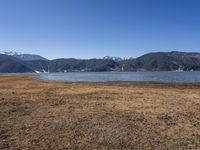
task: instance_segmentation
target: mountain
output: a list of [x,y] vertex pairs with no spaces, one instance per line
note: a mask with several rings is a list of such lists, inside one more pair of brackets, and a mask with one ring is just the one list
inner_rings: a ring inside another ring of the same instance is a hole
[[34,72],[32,69],[23,64],[24,63],[12,56],[4,55],[0,54],[0,73],[19,73]]
[[12,52],[11,50],[11,52],[7,52],[1,51],[0,54],[11,56],[12,56],[19,59],[24,61],[37,60],[47,60],[47,59],[39,55],[31,54],[24,54],[16,52]]
[[41,56],[37,55],[29,54],[25,54],[14,52],[0,52],[0,73],[22,73],[31,72],[29,73],[36,72],[47,72],[48,70],[48,63],[49,61],[45,58]]
[[170,71],[181,70],[185,71],[196,70],[200,70],[200,53],[191,53],[172,51],[174,52],[162,52],[150,53],[142,56],[135,59],[130,59],[123,62],[124,70],[125,71]]
[[35,70],[33,71],[37,73],[42,72],[48,72],[49,62],[49,60],[31,60],[27,61],[23,61],[23,64],[30,68],[31,70]]
[[112,60],[118,62],[124,61],[123,60],[123,59],[119,57],[114,57],[106,56],[102,58],[105,59]]
[[100,71],[113,71],[117,69],[120,64],[118,62],[108,59],[92,59],[86,60],[76,59],[70,58],[72,59],[57,59],[50,61],[49,66],[49,71],[52,72],[65,72],[82,71],[95,71],[93,72]]
[[113,71],[190,71],[194,70],[195,71],[200,70],[200,53],[190,53],[173,51],[171,52],[159,52],[149,53],[139,57],[135,58],[126,59],[122,59],[118,57],[111,57],[107,56],[101,59],[84,59],[64,58],[60,59],[48,60],[41,56],[37,55],[28,54],[24,54],[13,52],[0,52],[0,73],[14,73],[21,72],[19,73],[28,72],[34,72],[38,73],[41,72],[80,72],[80,71],[84,72]]

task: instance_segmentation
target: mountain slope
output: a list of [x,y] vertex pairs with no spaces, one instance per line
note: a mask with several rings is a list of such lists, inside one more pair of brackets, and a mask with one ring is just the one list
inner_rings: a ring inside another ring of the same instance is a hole
[[0,72],[2,73],[6,73],[29,72],[47,72],[48,70],[48,66],[49,60],[39,55],[28,54],[24,54],[15,52],[0,52]]
[[21,54],[19,55],[15,55],[13,56],[19,59],[24,61],[37,60],[47,60],[47,59],[39,55],[25,54]]
[[34,72],[33,70],[22,63],[22,62],[15,58],[14,57],[0,54],[0,73],[19,73]]
[[48,72],[49,60],[30,60],[28,61],[23,61],[23,65],[24,64],[31,69],[35,71],[33,72]]
[[92,59],[86,60],[76,59],[70,58],[72,59],[57,59],[50,61],[49,66],[49,71],[52,72],[63,72],[80,71],[113,71],[117,69],[120,64],[119,63],[112,60],[104,59]]
[[135,59],[130,60],[126,60],[124,63],[123,62],[125,71],[167,71],[182,70],[186,71],[193,70],[200,70],[200,53],[195,53],[175,52],[157,52],[155,53],[150,53],[142,56]]

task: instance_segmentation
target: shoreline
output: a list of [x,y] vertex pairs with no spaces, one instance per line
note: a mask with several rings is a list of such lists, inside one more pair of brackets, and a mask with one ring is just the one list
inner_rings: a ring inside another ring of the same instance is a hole
[[56,83],[60,83],[77,84],[90,84],[107,85],[125,85],[130,86],[139,85],[143,86],[148,85],[146,86],[151,85],[169,86],[176,87],[180,86],[189,87],[200,87],[200,83],[192,83],[176,82],[168,82],[152,81],[106,81],[98,82],[94,82],[84,81],[86,82],[81,81],[77,82],[69,81],[63,81],[53,80],[49,80],[41,79],[37,77],[34,77],[34,75],[30,75],[24,74],[26,75],[22,75],[0,76],[0,78],[5,77],[14,77],[12,78],[20,77],[24,77],[31,80],[34,80],[42,82]]

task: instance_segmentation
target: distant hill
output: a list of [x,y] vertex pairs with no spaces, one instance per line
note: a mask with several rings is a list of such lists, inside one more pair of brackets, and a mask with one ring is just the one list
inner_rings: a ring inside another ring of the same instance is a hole
[[118,67],[120,64],[118,62],[108,59],[94,59],[84,60],[76,59],[70,58],[72,59],[57,59],[50,61],[49,66],[49,71],[52,72],[64,72],[81,71],[94,71],[92,72],[101,71],[115,71]]
[[43,72],[77,72],[81,71],[83,72],[114,71],[191,71],[195,71],[200,70],[200,53],[191,53],[172,51],[174,52],[161,52],[149,53],[139,57],[138,58],[122,59],[118,57],[111,57],[107,56],[101,59],[80,59],[68,58],[49,60],[41,56],[37,55],[28,54],[24,54],[13,52],[0,52],[0,73],[14,73],[21,72],[19,73],[28,72],[38,72],[36,73]]
[[200,53],[191,53],[179,52],[173,51],[175,52],[162,52],[150,53],[134,59],[127,60],[123,62],[124,66],[124,71],[170,71],[181,70],[185,71],[196,70],[200,70]]

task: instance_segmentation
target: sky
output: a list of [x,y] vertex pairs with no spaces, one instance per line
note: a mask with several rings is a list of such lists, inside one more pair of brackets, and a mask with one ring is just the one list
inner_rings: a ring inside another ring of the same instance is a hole
[[104,56],[116,56],[124,58],[137,57],[146,53],[160,51],[175,51],[200,52],[200,0],[0,0],[0,51],[15,51],[24,53],[39,54],[49,59],[62,58],[100,58]]

